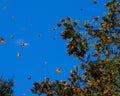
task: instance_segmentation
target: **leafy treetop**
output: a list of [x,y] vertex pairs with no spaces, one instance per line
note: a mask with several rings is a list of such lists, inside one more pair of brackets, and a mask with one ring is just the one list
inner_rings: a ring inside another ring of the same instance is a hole
[[[64,40],[69,40],[69,41],[66,46],[68,48],[67,52],[69,55],[73,55],[81,61],[81,65],[79,66],[75,66],[74,70],[70,70],[70,76],[71,77],[66,80],[57,80],[53,82],[49,80],[51,79],[47,78],[42,82],[36,82],[34,83],[34,87],[35,88],[31,89],[32,93],[40,95],[42,94],[46,94],[48,96],[119,96],[120,94],[120,1],[118,0],[109,0],[105,5],[108,9],[108,13],[106,13],[103,17],[99,18],[95,16],[94,19],[93,17],[94,21],[91,25],[88,21],[85,20],[82,27],[77,21],[72,20],[68,15],[65,19],[62,19],[60,23],[56,25],[59,27],[64,27],[64,31],[60,34]],[[81,70],[81,69],[85,71],[84,72],[81,77],[80,73],[79,75],[79,70]],[[98,23],[95,26],[94,23]]]

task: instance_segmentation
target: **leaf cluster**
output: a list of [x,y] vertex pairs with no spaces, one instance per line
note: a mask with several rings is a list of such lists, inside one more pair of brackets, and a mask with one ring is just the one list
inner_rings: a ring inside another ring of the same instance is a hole
[[2,78],[0,78],[0,96],[13,96],[13,92],[14,92],[12,88],[14,85],[13,84],[13,80],[11,79],[5,80]]

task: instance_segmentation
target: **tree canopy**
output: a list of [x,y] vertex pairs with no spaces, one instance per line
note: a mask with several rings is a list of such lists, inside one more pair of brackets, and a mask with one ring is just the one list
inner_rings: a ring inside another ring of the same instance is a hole
[[[74,66],[74,69],[70,71],[70,76],[66,81],[64,80],[57,80],[53,82],[48,78],[41,82],[36,82],[35,81],[34,86],[31,90],[33,94],[39,94],[37,95],[45,94],[48,96],[119,96],[120,94],[120,1],[118,0],[109,0],[105,5],[108,10],[108,11],[105,15],[101,17],[97,17],[97,16],[93,17],[94,22],[90,23],[89,21],[85,20],[83,24],[84,25],[80,25],[78,21],[72,20],[72,18],[68,16],[66,16],[66,18],[61,20],[61,22],[57,24],[58,27],[62,27],[64,28],[61,34],[60,35],[62,36],[63,40],[68,40],[68,42],[66,46],[68,48],[67,52],[70,56],[72,55],[82,62],[79,66]],[[84,70],[84,74],[80,75],[79,70]],[[95,5],[97,3],[96,0],[94,0]]]
[[0,78],[0,96],[13,96],[13,92],[14,92],[12,88],[14,86],[13,81],[12,79],[4,80],[6,79]]

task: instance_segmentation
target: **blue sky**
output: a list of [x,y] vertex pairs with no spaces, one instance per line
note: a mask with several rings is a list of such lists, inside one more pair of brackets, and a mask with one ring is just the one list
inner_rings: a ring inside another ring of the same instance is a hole
[[[6,42],[5,44],[0,43],[0,75],[4,74],[3,75],[4,78],[10,78],[10,77],[14,78],[14,82],[15,84],[14,89],[15,91],[14,96],[23,96],[23,94],[26,94],[26,96],[36,96],[32,94],[31,93],[29,89],[33,87],[33,83],[36,81],[40,81],[44,80],[45,77],[50,77],[52,81],[53,81],[57,79],[64,79],[68,78],[69,75],[69,71],[74,68],[73,67],[74,65],[78,65],[81,63],[77,59],[72,56],[69,56],[66,52],[66,45],[67,41],[62,40],[60,36],[61,30],[59,29],[56,26],[57,23],[59,23],[60,19],[64,18],[69,15],[72,19],[76,20],[80,20],[80,23],[83,23],[84,20],[92,20],[93,16],[99,16],[103,15],[106,10],[103,3],[109,0],[99,0],[97,4],[93,4],[93,0],[0,0],[0,37],[4,38]],[[20,46],[20,41],[25,41],[28,45],[24,47]],[[57,73],[56,71],[56,67],[60,68],[62,71],[62,73]],[[14,35],[14,39],[10,39],[9,37],[10,35]],[[20,58],[17,57],[17,53],[18,53],[22,54]],[[31,76],[31,80],[26,80],[29,75]],[[52,31],[51,28],[57,28],[56,31]],[[41,36],[37,38],[36,34],[41,34]],[[83,11],[79,11],[82,7]],[[57,40],[53,40],[53,37],[57,38],[55,39]],[[44,62],[48,62],[45,65]]]

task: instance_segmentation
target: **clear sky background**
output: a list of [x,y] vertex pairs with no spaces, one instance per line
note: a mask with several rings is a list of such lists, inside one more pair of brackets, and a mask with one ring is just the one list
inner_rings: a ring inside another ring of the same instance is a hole
[[[94,15],[95,16],[102,16],[106,10],[104,6],[104,3],[109,0],[98,0],[98,4],[94,4],[92,0],[0,0],[0,37],[4,38],[6,42],[5,44],[0,43],[0,75],[3,75],[4,78],[13,78],[15,83],[14,90],[15,91],[14,96],[36,96],[32,94],[31,93],[29,89],[33,87],[33,83],[36,81],[40,81],[44,80],[45,77],[50,77],[52,81],[57,80],[63,79],[66,80],[69,76],[69,71],[74,68],[73,67],[74,65],[78,65],[81,63],[77,59],[72,56],[69,56],[66,52],[66,45],[67,41],[62,40],[62,38],[58,35],[61,33],[61,29],[57,28],[56,25],[59,21],[67,16],[69,16],[74,20],[80,20],[81,25],[82,24],[84,20],[92,20]],[[22,47],[21,48],[20,43],[22,40],[27,43],[27,46]],[[56,67],[60,68],[62,70],[61,74],[56,72]],[[21,53],[21,58],[17,58],[17,53]],[[10,39],[9,36],[13,34],[14,38],[15,39]],[[52,32],[51,28],[56,28],[56,30]],[[41,36],[37,38],[36,34],[41,34]],[[26,79],[29,76],[31,76],[31,80]],[[57,39],[53,40],[54,36]],[[79,9],[83,9],[82,11]],[[46,62],[47,64],[44,63]]]

